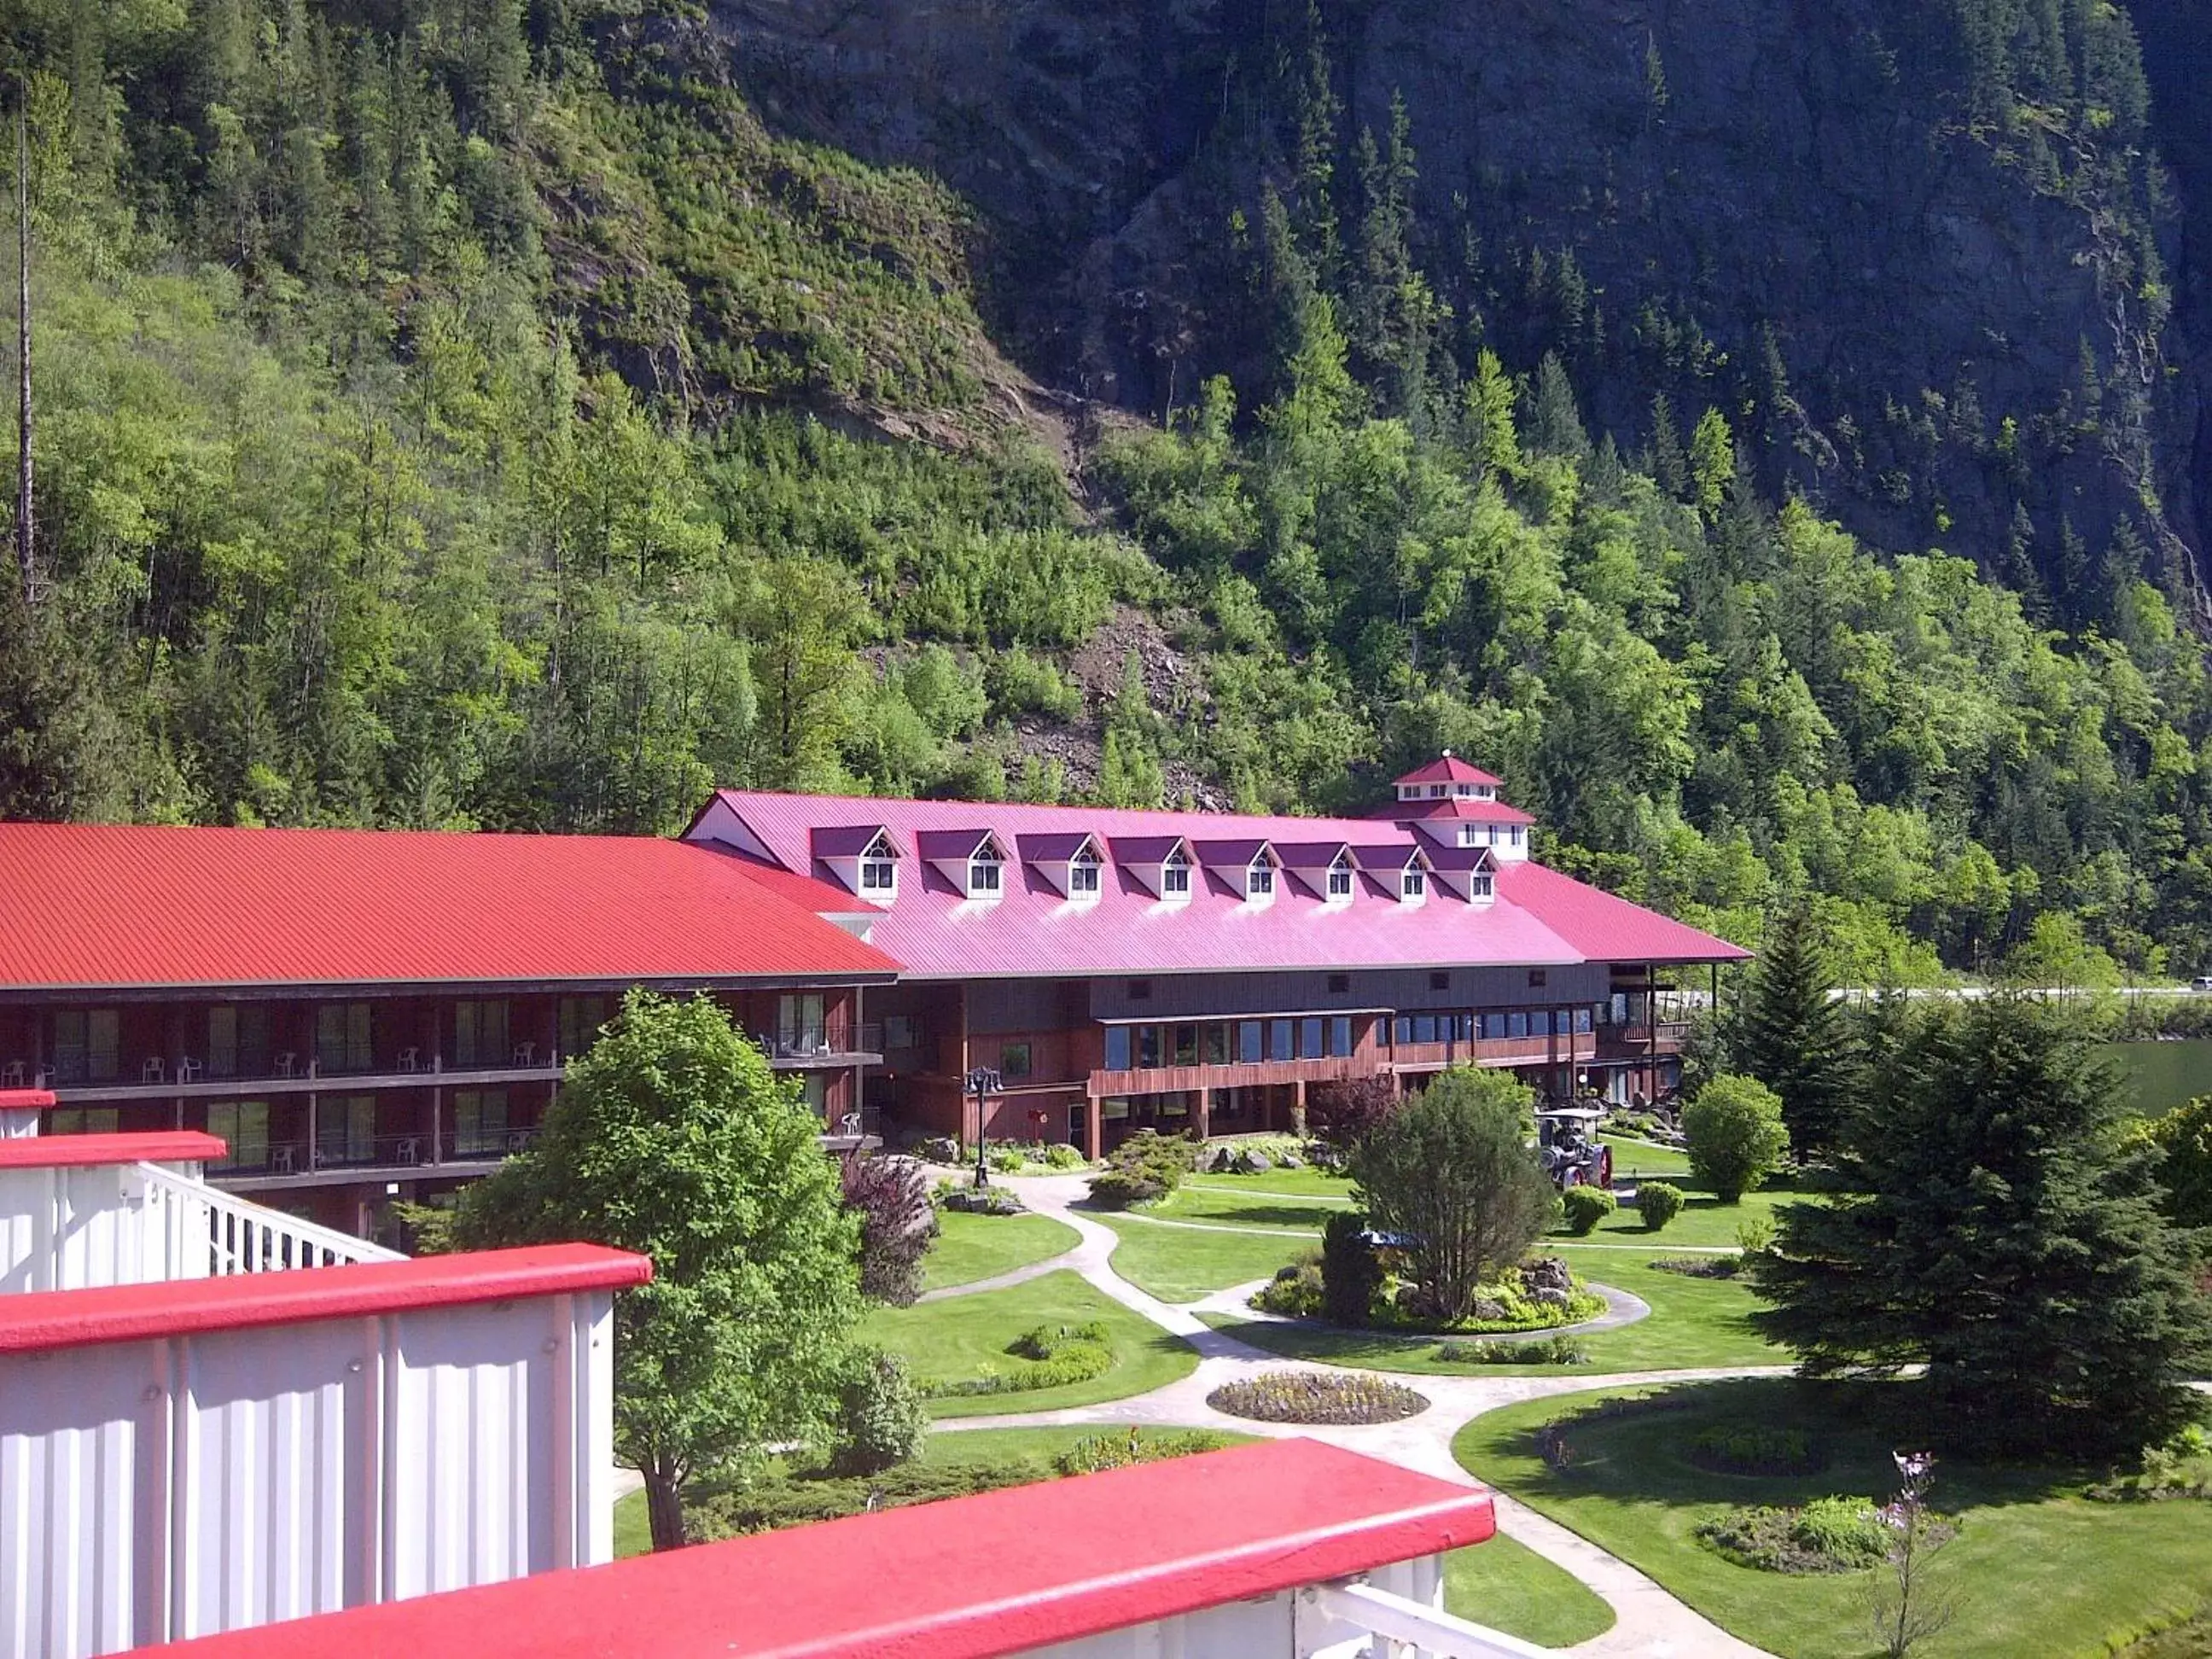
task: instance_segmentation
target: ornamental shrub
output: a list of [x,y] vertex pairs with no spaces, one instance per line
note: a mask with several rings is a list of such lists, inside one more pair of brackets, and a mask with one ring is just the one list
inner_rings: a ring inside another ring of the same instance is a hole
[[1172,1191],[1196,1166],[1199,1145],[1183,1136],[1168,1136],[1146,1127],[1127,1138],[1107,1158],[1109,1168],[1155,1181],[1166,1191]]
[[1091,1201],[1101,1209],[1124,1210],[1136,1204],[1152,1202],[1166,1196],[1170,1188],[1148,1175],[1117,1169],[1111,1169],[1091,1177],[1088,1184]]
[[1697,1535],[1724,1557],[1742,1565],[1786,1575],[1856,1571],[1886,1559],[1893,1535],[1874,1505],[1863,1498],[1837,1496],[1815,1498],[1800,1508],[1741,1506],[1697,1528]]
[[1223,1385],[1207,1395],[1207,1403],[1217,1410],[1256,1420],[1310,1424],[1372,1424],[1403,1419],[1428,1408],[1429,1400],[1404,1385],[1364,1372],[1280,1370]]
[[855,1354],[852,1369],[842,1387],[836,1429],[838,1442],[830,1466],[836,1474],[872,1474],[910,1460],[920,1453],[930,1423],[921,1391],[914,1385],[902,1357],[880,1349],[865,1347]]
[[1218,1431],[1204,1430],[1147,1433],[1133,1425],[1124,1433],[1110,1432],[1084,1437],[1054,1457],[1054,1470],[1064,1476],[1097,1473],[1103,1470],[1163,1461],[1224,1449],[1231,1443],[1231,1437]]
[[1355,1079],[1324,1081],[1313,1085],[1308,1092],[1307,1133],[1333,1164],[1340,1164],[1399,1109],[1401,1101],[1395,1079],[1380,1074]]
[[1738,1204],[1743,1193],[1757,1187],[1782,1165],[1790,1146],[1779,1097],[1755,1079],[1724,1074],[1708,1082],[1685,1109],[1684,1124],[1692,1176],[1726,1205]]
[[1271,1282],[1252,1297],[1252,1305],[1261,1310],[1291,1317],[1315,1317],[1324,1312],[1325,1290],[1322,1252],[1316,1250],[1308,1252],[1299,1261],[1280,1267]]
[[1592,1233],[1601,1220],[1617,1210],[1617,1201],[1611,1192],[1603,1188],[1584,1185],[1567,1188],[1561,1199],[1566,1225],[1572,1235],[1579,1237]]
[[1650,1231],[1658,1231],[1680,1213],[1686,1202],[1685,1195],[1680,1188],[1663,1182],[1646,1182],[1639,1187],[1638,1197],[1638,1206],[1644,1227]]
[[1322,1292],[1321,1311],[1330,1322],[1350,1327],[1364,1327],[1371,1320],[1374,1298],[1382,1282],[1382,1268],[1367,1235],[1368,1224],[1364,1213],[1340,1212],[1331,1214],[1324,1226],[1319,1269]]
[[900,1156],[852,1154],[842,1158],[840,1167],[844,1205],[860,1217],[860,1261],[861,1291],[869,1298],[896,1306],[911,1305],[921,1293],[923,1259],[939,1230],[927,1181],[919,1163]]
[[1699,1468],[1727,1474],[1760,1476],[1796,1475],[1811,1473],[1825,1466],[1826,1459],[1820,1446],[1802,1429],[1754,1424],[1713,1424],[1701,1430],[1692,1438],[1688,1460]]
[[923,1391],[930,1397],[960,1397],[1033,1391],[1090,1381],[1110,1370],[1116,1359],[1107,1326],[1099,1321],[1077,1326],[1042,1325],[1020,1334],[1006,1350],[1016,1362],[1010,1365],[988,1367],[973,1377],[931,1382]]
[[1080,1149],[1067,1142],[1054,1142],[1045,1150],[1044,1161],[1050,1168],[1058,1170],[1068,1170],[1084,1167],[1088,1162]]

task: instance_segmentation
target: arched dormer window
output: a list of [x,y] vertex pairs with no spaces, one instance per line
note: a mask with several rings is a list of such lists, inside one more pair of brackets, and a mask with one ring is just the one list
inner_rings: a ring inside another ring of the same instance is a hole
[[887,839],[879,834],[862,853],[858,869],[859,889],[864,897],[888,901],[895,897],[896,890],[896,865]]
[[1275,889],[1275,871],[1272,863],[1263,854],[1254,859],[1246,871],[1246,898],[1256,902],[1272,901]]
[[998,899],[1002,894],[1002,862],[994,846],[987,841],[969,857],[967,894],[970,899]]
[[1401,872],[1401,900],[1409,902],[1422,902],[1426,897],[1426,874],[1419,864],[1408,864]]
[[1102,867],[1097,855],[1087,847],[1078,851],[1070,860],[1067,875],[1067,895],[1072,900],[1095,899],[1102,890]]
[[1354,895],[1354,874],[1348,857],[1340,854],[1328,869],[1325,885],[1327,899],[1333,902],[1348,902]]
[[1172,901],[1187,900],[1190,893],[1190,865],[1188,858],[1179,848],[1169,852],[1162,862],[1160,872],[1160,894],[1163,899]]

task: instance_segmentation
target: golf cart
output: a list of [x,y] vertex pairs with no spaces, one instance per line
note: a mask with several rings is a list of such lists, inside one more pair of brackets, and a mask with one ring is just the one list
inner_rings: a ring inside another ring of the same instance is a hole
[[1612,1150],[1600,1144],[1596,1128],[1607,1115],[1604,1109],[1595,1106],[1548,1107],[1535,1113],[1539,1158],[1547,1175],[1559,1189],[1579,1185],[1610,1188],[1613,1172]]

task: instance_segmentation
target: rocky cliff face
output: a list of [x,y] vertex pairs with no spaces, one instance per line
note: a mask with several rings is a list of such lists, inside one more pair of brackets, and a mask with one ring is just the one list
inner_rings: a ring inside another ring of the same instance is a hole
[[[1941,544],[2063,595],[2111,556],[2192,592],[2199,374],[2165,325],[2160,287],[2186,268],[2180,222],[2147,162],[2099,152],[2098,131],[2035,108],[1995,121],[1972,109],[1922,5],[1903,0],[1369,0],[1326,8],[1344,136],[1387,126],[1392,96],[1403,95],[1419,165],[1418,252],[1435,289],[1518,369],[1558,351],[1594,420],[1629,448],[1648,442],[1660,393],[1686,428],[1707,405],[1727,413],[1770,486],[1809,492],[1872,540],[1898,549]],[[1248,267],[1231,227],[1284,156],[1280,119],[1250,89],[1294,45],[1305,8],[1208,0],[720,0],[713,15],[739,74],[770,119],[880,161],[918,161],[944,175],[980,210],[1000,333],[1041,377],[1155,414],[1204,372],[1249,370],[1256,348]],[[2143,0],[2163,27],[2190,32],[2177,0]]]

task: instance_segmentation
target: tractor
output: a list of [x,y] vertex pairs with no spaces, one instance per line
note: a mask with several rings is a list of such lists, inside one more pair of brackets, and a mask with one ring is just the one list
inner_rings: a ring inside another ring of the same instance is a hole
[[1560,1190],[1579,1184],[1608,1189],[1612,1184],[1613,1162],[1611,1149],[1599,1143],[1596,1127],[1607,1115],[1602,1109],[1588,1105],[1541,1109],[1534,1114],[1538,1132],[1537,1156],[1548,1176]]

